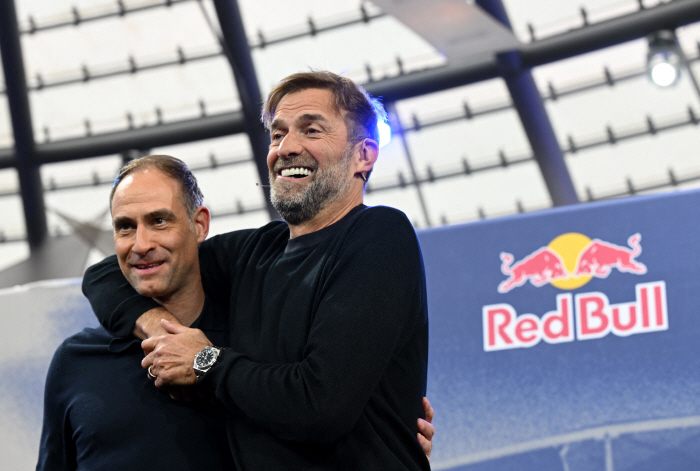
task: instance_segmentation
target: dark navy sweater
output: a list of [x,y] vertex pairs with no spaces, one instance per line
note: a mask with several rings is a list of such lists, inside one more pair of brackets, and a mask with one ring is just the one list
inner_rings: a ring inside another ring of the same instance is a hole
[[[102,327],[95,329],[86,329],[70,337],[57,349],[49,369],[45,390],[44,419],[37,470],[46,471],[81,470],[196,470],[200,469],[215,470],[234,469],[226,437],[225,412],[216,400],[198,400],[189,403],[173,401],[167,393],[156,388],[140,364],[144,355],[138,340],[116,338]],[[207,301],[203,313],[193,326],[202,329],[211,341],[226,342],[228,335],[227,316]]]

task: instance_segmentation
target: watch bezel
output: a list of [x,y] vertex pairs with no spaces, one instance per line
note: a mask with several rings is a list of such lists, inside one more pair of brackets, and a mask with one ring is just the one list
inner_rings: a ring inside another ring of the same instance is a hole
[[[215,364],[219,357],[222,349],[215,347],[211,346],[207,346],[195,355],[193,369],[198,378],[203,375]],[[205,355],[212,356],[204,363],[199,363]]]

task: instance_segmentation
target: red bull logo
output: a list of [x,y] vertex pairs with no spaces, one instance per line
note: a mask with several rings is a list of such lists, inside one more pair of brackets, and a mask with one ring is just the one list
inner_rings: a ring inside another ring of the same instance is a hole
[[549,283],[561,289],[573,289],[581,287],[594,277],[607,278],[614,269],[622,272],[640,275],[647,273],[646,266],[635,259],[641,254],[641,236],[638,232],[627,239],[627,247],[618,245],[598,239],[591,240],[587,236],[577,233],[568,233],[555,238],[547,246],[542,247],[515,263],[512,254],[503,252],[499,255],[502,261],[501,270],[508,278],[499,284],[498,293],[506,293],[529,282],[537,288]]
[[[559,294],[555,300],[556,308],[540,316],[533,314],[518,314],[511,305],[504,303],[482,306],[482,317],[484,351],[491,351],[531,347],[542,341],[551,344],[601,338],[610,334],[622,337],[636,334],[668,330],[668,318],[665,281],[638,283],[635,289],[635,301],[612,304],[604,293],[598,292]],[[539,287],[549,284],[563,290],[572,290],[581,287],[594,278],[606,278],[614,271],[638,275],[647,274],[647,267],[636,259],[642,254],[641,236],[638,232],[628,237],[626,246],[588,237],[579,233],[565,233],[516,262],[512,254],[504,252],[500,254],[502,273],[508,277],[498,285],[498,293],[506,293],[529,282],[532,286]]]

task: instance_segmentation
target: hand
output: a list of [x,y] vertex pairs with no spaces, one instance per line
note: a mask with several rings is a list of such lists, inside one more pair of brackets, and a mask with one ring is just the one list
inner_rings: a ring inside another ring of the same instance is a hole
[[417,423],[419,432],[417,435],[418,440],[429,461],[431,456],[432,446],[432,441],[435,431],[434,427],[432,423],[434,415],[434,411],[426,397],[423,397],[423,404],[425,419],[418,419]]
[[161,319],[165,319],[173,323],[180,324],[177,318],[171,314],[166,309],[159,307],[150,310],[141,315],[136,321],[132,333],[134,336],[142,340],[152,337],[166,335],[168,332],[162,327]]
[[186,327],[161,319],[162,326],[168,334],[162,336],[149,338],[141,343],[146,356],[142,361],[142,367],[146,369],[151,368],[150,373],[155,376],[155,385],[160,388],[166,386],[187,386],[197,383],[197,378],[193,370],[194,356],[206,346],[211,346],[212,344],[201,330]]

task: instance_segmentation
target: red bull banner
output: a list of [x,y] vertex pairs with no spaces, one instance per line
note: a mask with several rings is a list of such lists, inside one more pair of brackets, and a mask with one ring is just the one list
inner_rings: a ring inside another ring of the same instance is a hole
[[439,432],[434,447],[432,469],[510,471],[538,470],[601,471],[674,469],[683,471],[700,469],[700,249],[700,191],[688,191],[567,207],[419,232],[427,273],[431,329],[428,395],[438,413],[435,422]]

